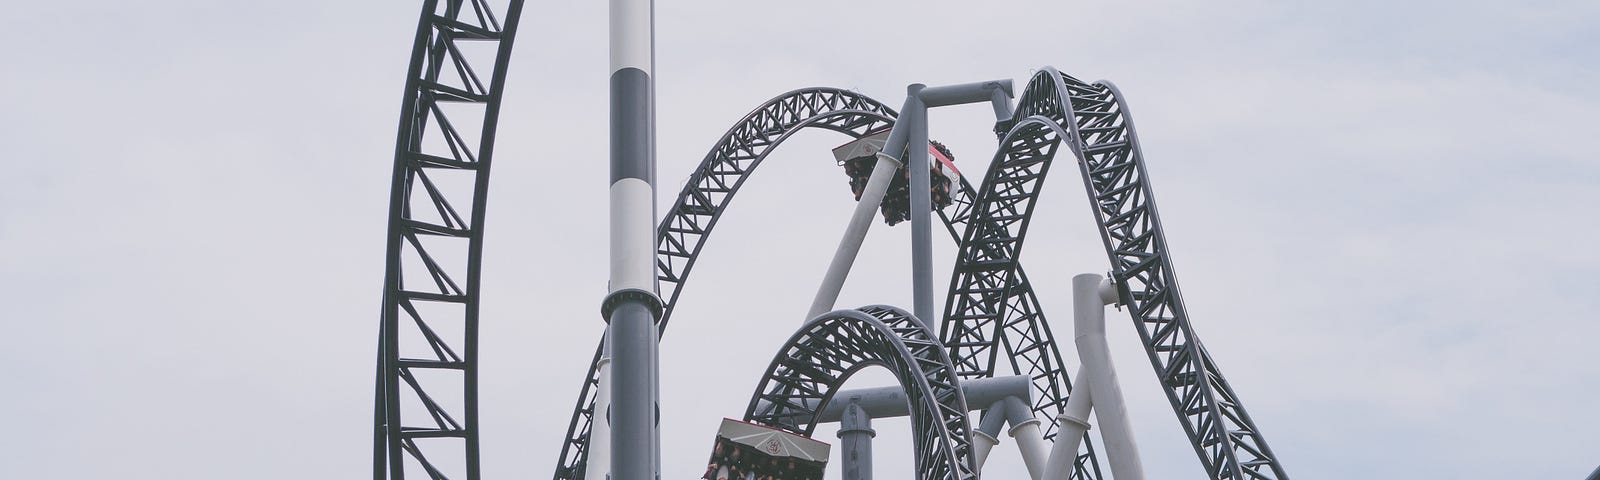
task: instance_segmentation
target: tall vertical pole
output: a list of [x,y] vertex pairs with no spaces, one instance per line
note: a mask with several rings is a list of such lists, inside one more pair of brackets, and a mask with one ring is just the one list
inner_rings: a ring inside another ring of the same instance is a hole
[[655,166],[653,58],[653,0],[610,0],[610,260],[608,293],[601,310],[609,324],[606,341],[611,350],[610,471],[613,480],[656,480],[659,443],[655,414],[658,402],[658,325],[662,307],[657,291],[655,252],[654,174]]
[[906,167],[910,174],[910,218],[912,225],[913,314],[923,322],[935,322],[936,316],[933,307],[933,282],[931,242],[932,231],[931,208],[930,162],[928,150],[927,108],[919,96],[925,87],[921,84],[913,84],[908,87],[907,108],[901,114],[901,121],[910,121]]

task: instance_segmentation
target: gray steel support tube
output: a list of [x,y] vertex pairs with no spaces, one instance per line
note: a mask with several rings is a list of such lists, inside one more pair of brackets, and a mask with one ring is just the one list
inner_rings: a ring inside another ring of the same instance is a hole
[[[975,469],[980,473],[992,449],[999,444],[999,432],[1005,426],[1007,416],[1005,399],[993,402],[990,407],[983,411],[980,420],[979,425],[973,432],[973,444]],[[969,405],[974,404],[969,401]]]
[[[909,400],[899,386],[842,390],[833,397],[837,400],[827,403],[816,415],[816,422],[839,422],[843,417],[846,407],[851,404],[857,405],[875,419],[909,416]],[[990,405],[1010,397],[1028,399],[1032,381],[1026,374],[1002,377],[978,378],[961,381],[961,388],[969,406]],[[757,410],[765,410],[769,408],[764,400]],[[816,408],[808,403],[804,407],[809,410]]]
[[1014,116],[1014,111],[1011,102],[1012,94],[1009,87],[1009,80],[1006,80],[1007,88],[1003,89],[997,88],[990,91],[991,96],[990,99],[997,122],[1004,122],[1009,120]]
[[[937,315],[933,308],[931,252],[931,192],[929,174],[927,120],[926,107],[989,101],[994,104],[997,120],[1003,121],[1011,117],[1010,99],[1012,90],[1011,80],[1007,79],[929,88],[921,84],[910,85],[899,117],[889,136],[860,199],[854,211],[806,317],[810,319],[832,310],[856,257],[893,174],[902,165],[917,161],[922,167],[911,169],[911,187],[910,212],[913,232],[913,314],[924,322],[931,322]],[[909,152],[906,159],[895,158],[903,150]],[[915,144],[919,148],[905,148]]]
[[1084,373],[1079,377],[1080,384],[1086,383],[1091,386],[1093,410],[1100,427],[1105,450],[1114,477],[1119,480],[1143,480],[1142,464],[1134,439],[1124,400],[1110,355],[1105,332],[1105,306],[1116,301],[1114,290],[1104,283],[1101,275],[1083,274],[1072,277],[1072,282],[1075,319],[1075,342]]
[[913,84],[908,87],[907,108],[901,112],[900,122],[909,122],[907,158],[905,162],[910,174],[909,211],[912,229],[913,314],[922,322],[934,322],[938,315],[934,312],[931,240],[932,236],[930,168],[930,162],[928,150],[927,107],[922,103],[920,94],[926,87],[921,84]]
[[617,480],[657,480],[660,444],[655,416],[658,406],[658,322],[662,307],[657,291],[655,256],[655,167],[653,53],[653,0],[610,0],[610,260],[608,294],[601,307],[608,324],[606,342],[610,348],[610,445],[593,447],[610,448],[610,478]]
[[873,468],[871,443],[876,434],[871,425],[871,416],[852,401],[846,405],[837,434],[841,441],[841,467],[843,480],[872,480],[872,466]]
[[[856,206],[807,315],[806,320],[833,310],[843,286],[888,187],[902,162],[894,157],[907,146],[907,124],[903,115],[891,130],[883,150],[876,155],[877,161],[861,197]],[[912,100],[908,99],[902,112],[911,105]]]
[[917,94],[926,107],[930,108],[943,106],[991,101],[994,96],[994,92],[999,91],[1009,98],[1012,94],[1012,81],[1008,79],[996,80],[924,88]]
[[1042,431],[1040,427],[1041,421],[1032,416],[1032,411],[1027,403],[1016,397],[1010,397],[1005,400],[1007,421],[1011,426],[1008,435],[1015,439],[1030,477],[1034,480],[1040,480],[1045,470],[1049,448],[1043,438]]
[[1087,374],[1086,369],[1080,366],[1076,376],[1078,383],[1072,390],[1062,413],[1057,417],[1058,429],[1055,442],[1046,462],[1046,467],[1042,476],[1043,480],[1069,480],[1074,471],[1078,450],[1084,435],[1090,428],[1088,420],[1092,407],[1092,392],[1090,383],[1084,380]]

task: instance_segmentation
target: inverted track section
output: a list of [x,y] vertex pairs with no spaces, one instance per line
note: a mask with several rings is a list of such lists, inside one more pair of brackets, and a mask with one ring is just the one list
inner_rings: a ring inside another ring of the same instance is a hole
[[480,478],[477,396],[477,336],[484,209],[496,127],[508,60],[522,5],[522,0],[426,0],[423,7],[408,70],[397,141],[391,193],[376,392],[373,478],[402,479],[409,467],[416,478]]
[[869,306],[854,310],[837,310],[812,319],[784,344],[767,370],[746,411],[745,420],[810,437],[819,423],[816,417],[848,378],[865,367],[877,365],[892,371],[906,395],[910,407],[917,480],[961,480],[977,478],[971,453],[971,434],[967,406],[952,365],[933,331],[906,311],[886,306]]
[[1015,126],[1006,133],[974,204],[954,273],[944,333],[954,363],[965,371],[992,371],[998,349],[1003,347],[1014,362],[1024,351],[1010,341],[1014,325],[1031,325],[1039,309],[1024,275],[1016,266],[1039,190],[1061,145],[1068,146],[1075,153],[1122,300],[1135,321],[1145,348],[1166,393],[1211,479],[1283,479],[1287,476],[1192,329],[1180,295],[1131,119],[1115,87],[1105,82],[1089,84],[1047,68],[1035,76],[1019,99]]
[[[776,146],[802,129],[817,128],[838,132],[854,139],[892,126],[897,113],[885,104],[854,92],[830,88],[808,88],[785,93],[759,106],[728,130],[695,169],[658,228],[658,270],[662,297],[666,302],[661,322],[663,336],[694,265],[718,220],[742,185]],[[1014,365],[1025,365],[1014,372],[1032,375],[1037,390],[1051,396],[1045,406],[1063,405],[1069,381],[1055,344],[1044,325],[1042,313],[1016,322],[1016,331],[1028,332],[1013,336],[1001,335],[1020,347]],[[583,480],[599,376],[595,366],[601,353],[598,346],[579,394],[553,478],[557,480]],[[952,195],[953,207],[939,213],[954,240],[965,227],[975,197],[973,188],[964,179]],[[1086,437],[1079,461],[1083,479],[1101,479],[1091,442]],[[960,378],[993,377],[992,369],[958,371]],[[1018,294],[1031,299],[1032,293],[1025,284],[1017,287]]]

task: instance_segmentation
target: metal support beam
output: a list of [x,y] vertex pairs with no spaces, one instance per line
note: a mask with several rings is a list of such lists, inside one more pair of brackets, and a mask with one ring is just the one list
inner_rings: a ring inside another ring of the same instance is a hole
[[1040,427],[1041,421],[1033,417],[1029,404],[1016,397],[1005,398],[1007,420],[1011,427],[1007,434],[1016,440],[1027,471],[1033,480],[1040,480],[1044,472],[1046,462],[1048,458],[1048,447],[1043,438],[1042,431]]
[[1058,432],[1055,442],[1047,460],[1041,480],[1069,480],[1073,472],[1079,447],[1084,438],[1084,434],[1090,429],[1088,418],[1092,408],[1092,386],[1083,380],[1087,372],[1081,366],[1075,377],[1079,379],[1078,385],[1073,389],[1061,414],[1057,416]]
[[1006,82],[1007,88],[1003,89],[997,88],[990,91],[990,101],[994,110],[997,123],[1010,121],[1013,116],[1013,110],[1011,105],[1012,95],[1009,86],[1009,81]]
[[[807,320],[832,310],[852,266],[888,187],[901,163],[892,156],[880,152],[868,182],[847,226],[813,302],[806,316]],[[905,144],[902,123],[897,123],[893,129],[884,151],[897,152],[891,148],[904,148]],[[896,136],[900,137],[899,146],[896,147]]]
[[1080,385],[1086,384],[1091,386],[1095,416],[1102,429],[1101,434],[1114,479],[1123,480],[1142,480],[1144,475],[1119,383],[1110,356],[1105,333],[1105,305],[1116,302],[1114,290],[1100,275],[1082,274],[1072,278],[1075,325],[1075,341],[1085,376],[1079,376]]
[[[999,430],[1004,427],[1006,416],[1006,403],[1003,399],[993,403],[988,409],[983,410],[979,425],[973,434],[975,467],[980,473],[993,448],[999,444]],[[969,401],[969,405],[975,404]]]
[[[1007,79],[936,87],[913,84],[907,87],[907,96],[899,117],[889,136],[867,185],[856,207],[806,318],[812,318],[832,310],[847,277],[893,173],[902,165],[910,166],[910,214],[912,226],[913,314],[925,322],[937,316],[933,303],[931,237],[931,193],[929,172],[927,107],[970,103],[992,102],[999,122],[1010,118],[1011,81]],[[902,151],[908,152],[904,159],[894,158]],[[907,144],[919,148],[906,148]]]
[[918,95],[927,108],[991,101],[996,91],[1009,97],[1013,94],[1012,81],[1008,79],[996,80],[923,88]]
[[909,214],[912,226],[913,315],[925,322],[938,317],[933,305],[933,279],[931,241],[932,233],[932,222],[930,164],[928,149],[927,109],[920,98],[920,93],[926,87],[921,84],[913,84],[908,87],[907,108],[901,112],[901,121],[909,123],[908,144],[906,163],[910,175],[909,190]]
[[841,441],[841,466],[844,480],[872,480],[872,466],[873,468],[871,442],[876,435],[871,425],[871,416],[856,404],[853,400],[845,406],[840,428],[837,433]]
[[[848,406],[855,405],[874,418],[895,418],[909,415],[908,398],[903,389],[897,386],[843,390],[833,397],[840,401],[831,401],[816,413],[816,421],[820,423],[841,422]],[[962,381],[960,386],[968,406],[990,405],[1010,397],[1028,398],[1032,380],[1025,375],[1012,376],[972,379]],[[797,405],[807,411],[815,411],[814,402],[802,398]],[[763,401],[758,404],[758,410],[769,410],[773,407],[767,402]]]

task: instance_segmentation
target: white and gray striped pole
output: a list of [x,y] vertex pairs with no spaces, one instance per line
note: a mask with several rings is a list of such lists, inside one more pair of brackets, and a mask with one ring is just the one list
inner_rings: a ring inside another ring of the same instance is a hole
[[663,305],[658,295],[655,256],[655,157],[653,59],[653,0],[610,0],[610,260],[608,294],[601,309],[608,323],[607,342],[610,353],[610,446],[610,471],[612,480],[657,480],[660,444],[656,420],[658,400],[658,323]]

